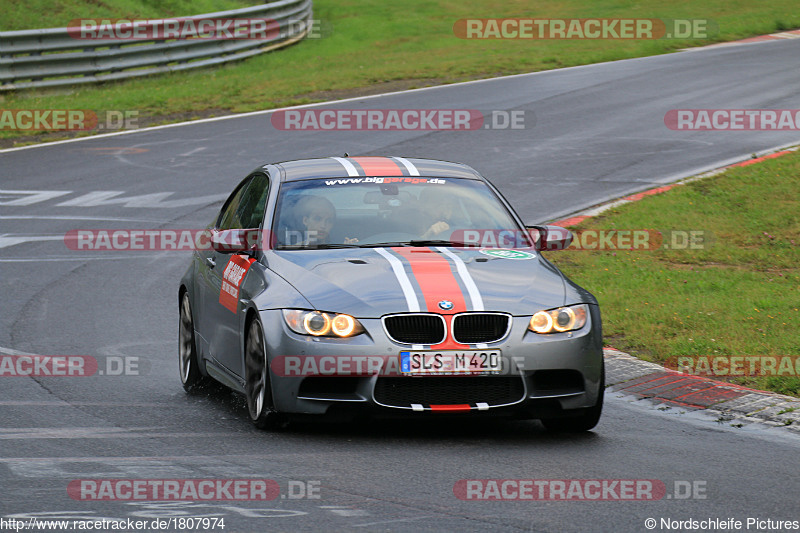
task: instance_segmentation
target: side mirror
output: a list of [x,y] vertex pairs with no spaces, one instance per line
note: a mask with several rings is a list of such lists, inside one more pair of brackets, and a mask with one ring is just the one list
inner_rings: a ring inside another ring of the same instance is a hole
[[573,235],[571,231],[563,227],[552,225],[535,225],[531,226],[526,226],[534,243],[534,246],[537,251],[562,250],[568,248],[573,239]]
[[211,246],[215,251],[223,253],[244,253],[258,247],[260,243],[260,229],[239,229],[217,230],[211,230]]

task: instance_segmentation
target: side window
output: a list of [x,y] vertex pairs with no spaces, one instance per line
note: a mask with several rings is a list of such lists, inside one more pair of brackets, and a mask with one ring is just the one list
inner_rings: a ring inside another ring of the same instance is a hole
[[241,225],[238,229],[259,228],[265,212],[269,181],[265,174],[257,174],[253,178],[243,195],[238,209],[236,215]]
[[236,225],[236,213],[240,206],[242,197],[251,180],[249,179],[244,182],[243,181],[226,202],[217,220],[216,227],[220,229],[234,229],[240,227]]
[[264,215],[269,180],[265,174],[257,174],[244,181],[227,202],[220,215],[217,226],[220,229],[239,229],[258,228]]

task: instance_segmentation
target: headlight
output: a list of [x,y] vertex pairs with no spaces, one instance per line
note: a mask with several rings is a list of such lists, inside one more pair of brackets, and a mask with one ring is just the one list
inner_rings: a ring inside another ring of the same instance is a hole
[[586,304],[576,305],[543,311],[539,311],[532,316],[529,325],[529,329],[534,332],[540,334],[544,334],[576,330],[582,328],[586,323],[588,311]]
[[349,315],[328,313],[313,311],[289,309],[283,309],[283,316],[290,329],[295,332],[304,335],[338,337],[351,337],[361,333],[365,330],[358,320]]

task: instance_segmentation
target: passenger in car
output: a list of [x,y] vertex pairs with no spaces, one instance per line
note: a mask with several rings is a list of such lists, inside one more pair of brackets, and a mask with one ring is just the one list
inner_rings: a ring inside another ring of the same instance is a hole
[[420,199],[422,207],[429,220],[434,220],[427,227],[421,235],[421,239],[447,239],[450,235],[449,230],[451,230],[459,207],[457,199],[455,198],[445,190],[432,189],[423,191]]

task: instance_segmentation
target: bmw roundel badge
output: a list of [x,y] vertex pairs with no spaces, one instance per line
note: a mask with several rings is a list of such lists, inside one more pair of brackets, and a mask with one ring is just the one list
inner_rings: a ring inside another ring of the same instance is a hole
[[443,300],[438,303],[438,305],[441,309],[446,311],[449,310],[453,309],[454,305],[451,301],[447,300]]

